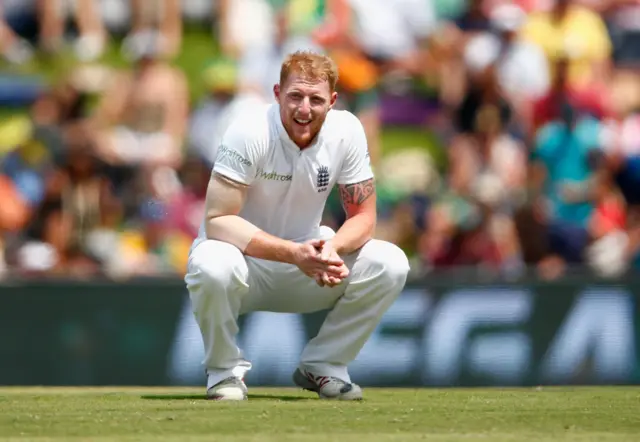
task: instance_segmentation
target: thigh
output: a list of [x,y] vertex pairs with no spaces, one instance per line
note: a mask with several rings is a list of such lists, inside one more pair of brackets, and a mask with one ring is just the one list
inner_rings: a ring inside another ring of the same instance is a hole
[[247,258],[249,273],[254,280],[259,278],[260,284],[250,283],[250,290],[243,298],[240,314],[256,311],[291,313],[310,313],[331,308],[344,293],[348,280],[335,287],[320,287],[314,280],[303,273],[294,265]]
[[[360,249],[353,253],[343,257],[345,263],[350,270],[350,275],[340,285],[333,287],[320,287],[314,280],[303,273],[294,265],[251,259],[247,259],[250,274],[261,275],[269,290],[250,290],[249,294],[243,298],[241,313],[252,311],[262,311],[290,313],[310,313],[333,308],[339,299],[344,295],[347,288],[350,284],[366,283],[372,281],[378,281],[381,276],[403,272],[408,265],[406,256],[397,246],[388,242],[372,239]],[[319,236],[323,238],[330,238],[334,233],[330,228],[322,227],[319,232]]]
[[394,244],[390,242],[376,239],[371,239],[361,248],[355,252],[344,257],[344,261],[351,271],[347,281],[351,286],[369,283],[373,284],[377,284],[389,278],[400,281],[405,281],[409,268],[409,263],[404,251]]

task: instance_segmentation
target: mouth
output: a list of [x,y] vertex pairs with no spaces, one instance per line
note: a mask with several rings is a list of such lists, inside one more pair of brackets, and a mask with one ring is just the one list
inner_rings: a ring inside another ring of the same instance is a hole
[[299,125],[302,126],[306,126],[310,124],[312,120],[310,119],[308,119],[294,118],[294,122]]

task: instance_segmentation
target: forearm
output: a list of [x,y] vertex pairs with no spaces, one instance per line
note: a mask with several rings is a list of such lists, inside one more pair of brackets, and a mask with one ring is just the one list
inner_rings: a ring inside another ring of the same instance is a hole
[[334,237],[331,241],[335,250],[338,255],[349,254],[359,249],[369,241],[373,235],[375,227],[375,219],[371,218],[368,214],[362,213],[349,218],[345,222],[336,233]]
[[375,228],[376,220],[376,201],[374,180],[371,178],[360,182],[349,184],[339,185],[339,190],[341,201],[347,215],[347,219],[331,241],[334,249],[338,255],[349,254],[361,248],[372,236]]
[[252,238],[244,251],[245,255],[260,259],[280,262],[294,264],[294,251],[296,243],[273,236],[263,231],[258,231]]
[[207,238],[227,242],[235,246],[242,251],[245,255],[261,259],[288,263],[292,263],[295,243],[271,235],[263,231],[248,221],[236,215],[226,215],[208,218],[205,227]]

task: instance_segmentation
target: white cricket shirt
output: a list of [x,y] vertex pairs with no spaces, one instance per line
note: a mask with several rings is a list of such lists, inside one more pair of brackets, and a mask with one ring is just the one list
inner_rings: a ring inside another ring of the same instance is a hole
[[[322,127],[313,145],[301,150],[288,136],[281,121],[278,104],[258,107],[255,111],[238,116],[230,125],[222,139],[213,169],[217,173],[250,186],[245,204],[239,215],[267,233],[287,240],[304,241],[317,236],[327,198],[335,184],[353,184],[373,178],[364,127],[350,111],[330,110]],[[194,245],[206,238],[203,222]]]

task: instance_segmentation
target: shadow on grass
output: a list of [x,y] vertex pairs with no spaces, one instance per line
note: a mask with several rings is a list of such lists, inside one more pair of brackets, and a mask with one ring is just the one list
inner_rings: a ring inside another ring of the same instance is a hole
[[140,399],[151,400],[207,400],[206,396],[202,395],[179,395],[173,394],[169,395],[165,394],[149,394],[147,395],[142,395]]
[[291,401],[306,401],[313,400],[313,397],[309,397],[288,395],[261,394],[249,394],[248,397],[252,400],[268,400]]
[[[166,401],[171,400],[209,400],[205,395],[177,395],[151,394],[149,395],[142,395],[140,399],[149,400],[162,400]],[[289,401],[304,401],[311,400],[311,397],[305,397],[289,395],[259,394],[249,394],[248,396],[249,400],[266,400]]]

